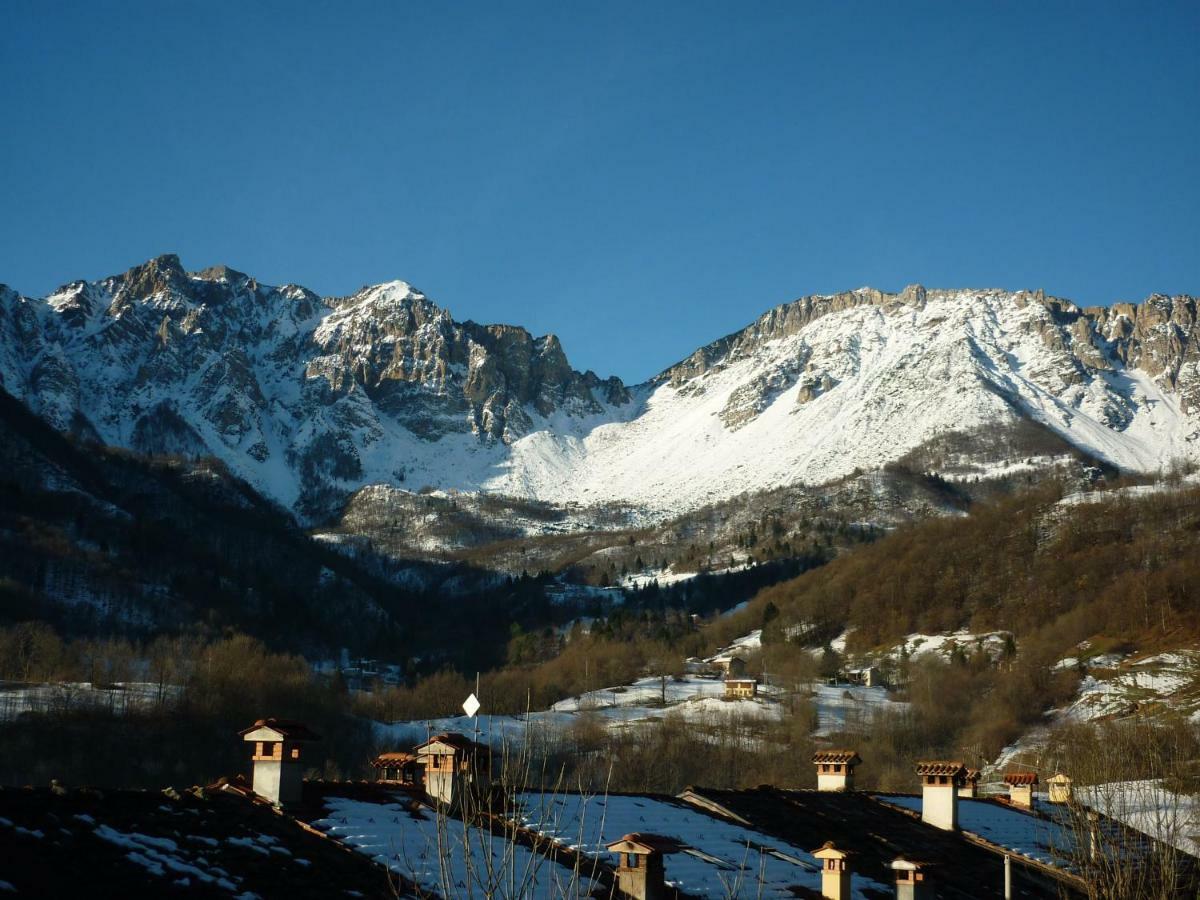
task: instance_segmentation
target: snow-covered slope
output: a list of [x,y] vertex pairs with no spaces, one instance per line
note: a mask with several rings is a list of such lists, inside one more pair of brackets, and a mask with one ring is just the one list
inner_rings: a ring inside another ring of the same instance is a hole
[[75,282],[38,301],[0,287],[0,382],[58,428],[140,451],[215,455],[271,497],[309,516],[320,514],[363,485],[383,483],[414,490],[424,486],[501,493],[562,504],[624,502],[654,514],[673,513],[739,494],[798,482],[821,483],[859,469],[877,469],[944,433],[1034,419],[1089,453],[1123,468],[1151,471],[1199,453],[1196,300],[1155,296],[1140,305],[1088,310],[1029,292],[908,290],[896,295],[867,289],[826,297],[808,297],[771,310],[746,329],[699,350],[649,383],[633,387],[571,370],[556,337],[534,338],[521,328],[460,323],[402,281],[369,287],[348,298],[321,298],[297,286],[269,287],[223,266],[191,274],[171,255],[97,283]]

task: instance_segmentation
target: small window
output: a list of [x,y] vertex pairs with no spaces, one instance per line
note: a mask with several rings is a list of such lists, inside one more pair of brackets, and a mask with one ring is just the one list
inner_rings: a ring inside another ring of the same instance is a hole
[[300,753],[299,748],[293,748],[291,751],[291,759],[295,760],[299,758]]

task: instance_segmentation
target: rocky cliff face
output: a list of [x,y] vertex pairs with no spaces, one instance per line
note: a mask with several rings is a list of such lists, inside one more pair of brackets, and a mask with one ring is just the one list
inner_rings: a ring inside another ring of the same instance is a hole
[[1032,419],[1115,466],[1148,470],[1200,456],[1200,386],[1196,298],[1153,296],[1142,303],[1087,310],[1037,292],[927,290],[917,285],[895,295],[871,289],[801,299],[770,310],[745,329],[700,349],[643,386],[572,370],[555,336],[533,337],[521,327],[460,322],[402,281],[368,287],[348,297],[322,298],[298,286],[271,287],[223,266],[189,274],[175,256],[164,256],[101,282],[75,282],[38,301],[0,287],[0,381],[58,429],[142,452],[216,456],[264,492],[310,518],[325,515],[363,484],[382,483],[414,490],[425,485],[496,492],[558,503],[618,502],[665,514],[784,484],[824,482],[857,469],[876,469],[943,434]]
[[[461,434],[482,445],[512,443],[553,415],[596,416],[630,401],[621,381],[572,370],[555,336],[535,338],[519,327],[458,322],[402,281],[370,287],[348,297],[323,299],[299,286],[270,287],[222,265],[191,274],[170,254],[98,283],[70,283],[43,300],[32,300],[0,287],[0,383],[57,428],[85,437],[143,452],[219,456],[275,497],[310,512],[370,475],[364,457],[396,427],[426,443]],[[388,481],[404,478],[403,454],[385,474]]]

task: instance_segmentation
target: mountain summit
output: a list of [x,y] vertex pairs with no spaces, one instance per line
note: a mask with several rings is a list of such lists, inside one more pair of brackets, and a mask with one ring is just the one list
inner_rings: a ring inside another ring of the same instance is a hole
[[572,370],[556,336],[534,337],[521,327],[460,322],[404,281],[366,287],[347,297],[322,298],[299,286],[272,287],[222,265],[190,273],[170,254],[98,282],[74,282],[38,300],[0,286],[0,382],[57,429],[141,452],[215,456],[263,492],[310,519],[327,515],[357,488],[374,483],[496,492],[560,503],[625,502],[653,514],[676,512],[742,493],[801,481],[818,484],[857,469],[876,469],[946,433],[1034,420],[1099,459],[1126,469],[1153,470],[1196,456],[1200,424],[1196,298],[1153,295],[1141,304],[1085,309],[1035,291],[905,289],[896,295],[868,288],[834,295],[805,297],[770,310],[745,329],[707,345],[641,386]]

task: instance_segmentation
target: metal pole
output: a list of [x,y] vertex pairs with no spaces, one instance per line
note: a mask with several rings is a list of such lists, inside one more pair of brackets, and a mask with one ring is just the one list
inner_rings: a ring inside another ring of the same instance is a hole
[[1005,900],[1011,900],[1012,896],[1012,877],[1011,854],[1005,854],[1004,859],[1004,894]]

